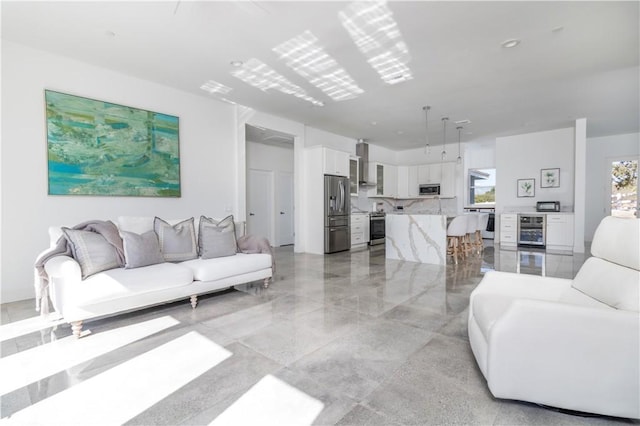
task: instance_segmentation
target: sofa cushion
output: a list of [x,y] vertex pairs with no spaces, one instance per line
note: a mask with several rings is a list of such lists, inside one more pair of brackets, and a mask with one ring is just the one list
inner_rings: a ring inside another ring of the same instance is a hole
[[623,310],[640,312],[640,272],[636,270],[619,265],[597,257],[590,257],[582,266],[572,283],[572,287],[592,298],[614,308]]
[[258,271],[271,267],[271,256],[267,254],[248,254],[238,253],[233,256],[222,257],[209,259],[198,259],[186,261],[179,264],[188,268],[192,271],[195,280],[202,281],[213,281],[247,273]]
[[[117,219],[118,229],[133,232],[140,234],[154,229],[153,225],[155,217],[153,216],[119,216]],[[234,221],[234,225],[236,234],[236,239],[245,235],[245,222]],[[173,225],[184,220],[185,219],[168,219],[165,221]],[[194,221],[195,229],[199,229],[198,217]]]
[[220,221],[202,216],[200,217],[198,242],[199,248],[199,253],[202,259],[207,259],[228,256],[232,256],[238,251],[237,247],[235,229],[232,215],[230,215]]
[[172,262],[182,261],[197,258],[197,251],[196,238],[193,218],[188,219],[173,225],[157,217],[154,220],[154,230],[158,237],[161,251],[165,260]]
[[125,268],[129,269],[151,265],[164,262],[164,259],[160,249],[158,238],[155,232],[151,230],[141,234],[125,231],[119,231],[123,240],[123,244],[125,255]]
[[132,297],[138,294],[158,291],[188,285],[193,282],[193,274],[189,269],[176,264],[167,262],[133,269],[118,268],[106,271],[94,275],[85,280],[84,285],[74,289],[73,296],[76,305],[83,305],[111,300],[126,297]]
[[111,244],[100,234],[96,232],[72,229],[64,227],[62,230],[66,237],[74,257],[80,265],[83,280],[96,273],[114,268],[118,268],[120,264],[118,260],[118,253],[115,247]]

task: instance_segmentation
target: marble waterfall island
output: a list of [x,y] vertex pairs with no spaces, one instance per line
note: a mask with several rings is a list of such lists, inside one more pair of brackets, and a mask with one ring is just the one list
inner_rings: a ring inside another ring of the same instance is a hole
[[387,258],[407,261],[442,265],[446,265],[446,239],[447,217],[443,215],[413,214],[387,214],[385,224],[386,243],[385,248]]

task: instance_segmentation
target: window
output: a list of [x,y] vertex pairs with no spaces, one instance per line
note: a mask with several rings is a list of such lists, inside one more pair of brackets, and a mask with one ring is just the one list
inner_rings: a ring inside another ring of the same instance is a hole
[[469,201],[470,205],[495,204],[495,193],[496,169],[469,169]]

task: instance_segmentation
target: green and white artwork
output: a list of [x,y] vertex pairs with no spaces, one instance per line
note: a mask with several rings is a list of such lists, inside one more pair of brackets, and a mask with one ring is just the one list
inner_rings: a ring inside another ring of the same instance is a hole
[[52,91],[45,90],[48,161],[48,182],[50,195],[146,196],[153,197],[180,197],[179,118],[174,116]]

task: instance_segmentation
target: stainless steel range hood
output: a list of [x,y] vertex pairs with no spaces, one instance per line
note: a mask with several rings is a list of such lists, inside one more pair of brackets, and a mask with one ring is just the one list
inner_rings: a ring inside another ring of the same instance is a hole
[[359,170],[358,177],[359,185],[364,186],[376,186],[376,183],[369,180],[369,144],[363,141],[363,139],[359,139],[356,145],[356,154],[358,157],[358,162]]

